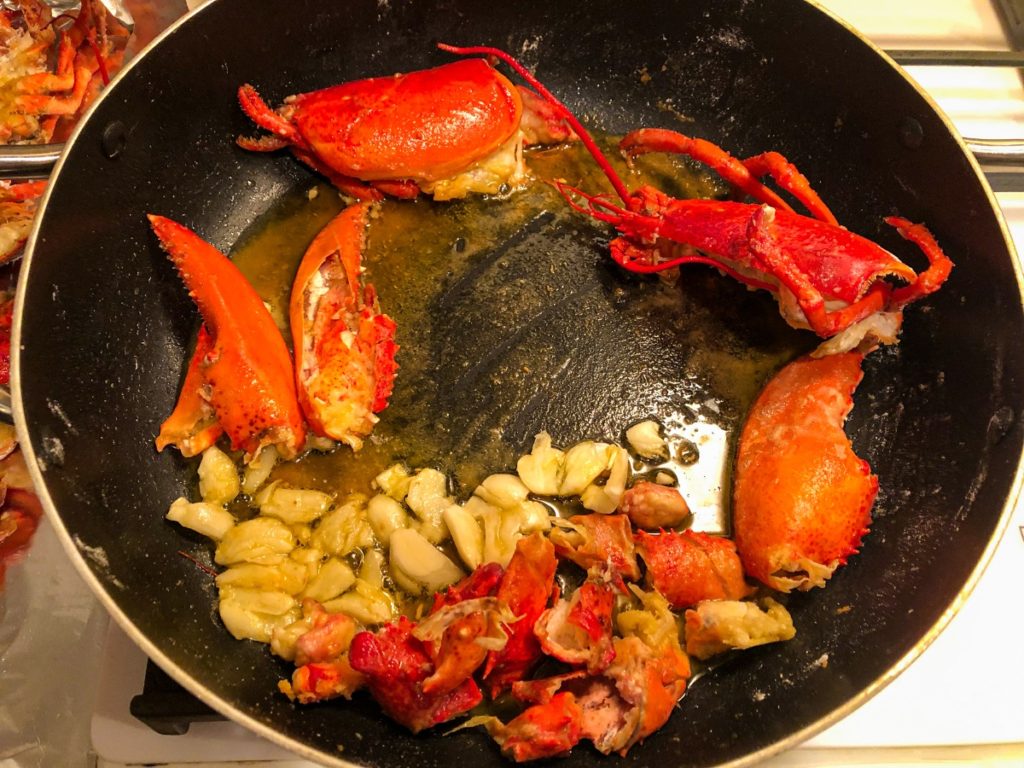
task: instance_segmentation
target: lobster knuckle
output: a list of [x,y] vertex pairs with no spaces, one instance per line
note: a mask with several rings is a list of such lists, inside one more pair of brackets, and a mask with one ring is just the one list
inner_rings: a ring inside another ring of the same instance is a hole
[[856,456],[842,425],[852,406],[852,394],[862,377],[860,353],[850,352],[816,359],[804,357],[784,367],[768,384],[755,401],[741,433],[735,471],[733,521],[736,546],[748,575],[775,589],[785,592],[822,586],[858,547],[868,525],[879,482],[867,463]]

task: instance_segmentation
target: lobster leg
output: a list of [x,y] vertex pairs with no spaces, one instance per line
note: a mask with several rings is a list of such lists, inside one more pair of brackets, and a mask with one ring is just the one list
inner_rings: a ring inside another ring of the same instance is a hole
[[620,143],[620,149],[631,158],[651,152],[683,154],[708,165],[733,186],[737,192],[779,209],[792,211],[791,206],[759,181],[757,177],[770,176],[782,188],[802,203],[815,218],[833,224],[838,223],[835,217],[813,189],[808,179],[779,152],[766,152],[741,161],[710,141],[688,137],[677,132],[661,129],[641,129],[628,134]]
[[792,211],[791,206],[774,192],[762,184],[742,161],[732,156],[716,145],[703,139],[691,138],[677,132],[663,129],[641,129],[630,133],[620,141],[620,150],[630,159],[653,152],[677,154],[683,154],[708,165],[737,190],[775,208]]
[[769,176],[783,189],[791,194],[804,205],[814,218],[836,225],[839,222],[811,186],[809,181],[797,168],[778,152],[766,152],[743,160],[743,164],[751,174],[758,177]]
[[916,224],[899,217],[887,217],[886,223],[896,228],[900,235],[920,248],[929,260],[929,267],[917,276],[917,279],[908,285],[893,290],[892,301],[893,305],[898,308],[936,291],[948,277],[953,266],[952,262],[942,250],[927,228],[921,224]]
[[[242,85],[238,91],[239,104],[248,117],[261,128],[273,134],[281,141],[277,143],[258,139],[239,139],[240,145],[247,149],[256,149],[260,151],[268,151],[282,148],[291,144],[309,150],[308,144],[292,123],[284,118],[266,104],[253,86],[247,83]],[[257,145],[252,147],[251,142]]]

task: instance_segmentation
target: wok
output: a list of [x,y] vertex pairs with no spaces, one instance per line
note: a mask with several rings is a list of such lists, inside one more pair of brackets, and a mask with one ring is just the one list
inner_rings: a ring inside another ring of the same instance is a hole
[[[252,131],[234,101],[239,83],[254,82],[270,100],[349,79],[447,62],[433,42],[497,45],[520,55],[546,85],[593,125],[617,134],[641,125],[674,127],[714,140],[739,156],[778,149],[800,166],[843,223],[918,265],[916,254],[881,222],[892,213],[927,224],[958,266],[941,292],[909,310],[900,346],[870,355],[847,430],[881,479],[873,529],[861,552],[823,589],[788,599],[799,634],[793,642],[747,651],[695,682],[668,725],[629,754],[634,764],[745,765],[808,737],[867,700],[923,650],[965,599],[994,546],[1019,485],[1024,369],[1020,275],[1000,216],[978,168],[932,103],[881,53],[821,9],[802,1],[528,3],[218,0],[173,28],[119,77],[74,136],[56,172],[26,256],[15,323],[14,392],[17,425],[44,504],[79,568],[116,620],[159,665],[208,704],[266,737],[324,764],[445,766],[466,760],[496,765],[499,753],[481,732],[411,737],[366,699],[297,708],[274,690],[285,669],[260,645],[232,640],[217,618],[212,580],[178,551],[209,559],[209,546],[162,519],[171,499],[193,491],[194,463],[153,449],[152,437],[173,405],[198,315],[146,225],[147,211],[171,216],[227,251],[284,195],[309,186],[315,176],[289,156],[251,155],[232,145],[234,136]],[[754,391],[785,358],[813,345],[806,335],[784,329],[772,302],[698,266],[683,274],[675,305],[638,306],[659,283],[623,275],[606,259],[607,231],[573,216],[547,214],[481,256],[469,274],[438,282],[424,329],[404,338],[398,390],[380,428],[423,430],[427,416],[402,418],[402,402],[426,401],[441,466],[456,467],[496,433],[503,444],[525,452],[534,433],[546,428],[565,445],[588,436],[616,437],[627,424],[652,415],[719,412],[721,425],[735,431]],[[728,387],[736,361],[770,361],[737,390]],[[565,765],[596,762],[598,755],[580,746]],[[516,285],[517,301],[478,303]]]

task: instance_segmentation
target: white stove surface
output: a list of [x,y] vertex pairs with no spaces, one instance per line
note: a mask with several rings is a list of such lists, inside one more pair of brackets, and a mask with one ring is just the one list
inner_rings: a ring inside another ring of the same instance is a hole
[[[993,560],[974,593],[934,644],[892,683],[854,713],[796,749],[765,762],[767,768],[795,768],[799,766],[888,766],[959,765],[1024,766],[1024,664],[1020,664],[1024,619],[1019,590],[1024,583],[1024,504],[1019,499],[1013,517]],[[128,701],[141,690],[146,657],[117,629],[112,627],[92,727],[92,739],[99,766],[110,768],[157,763],[169,766],[247,765],[298,768],[312,766],[232,723],[195,723],[185,736],[160,736],[128,715]],[[997,17],[988,0],[935,0],[899,3],[888,0],[830,0],[820,3],[862,31],[883,48],[952,48],[1004,50],[1007,46]],[[1024,89],[1016,71],[1000,69],[915,67],[908,70],[928,90],[965,136],[988,138],[1024,138]],[[1018,249],[1024,252],[1024,192],[998,196]]]

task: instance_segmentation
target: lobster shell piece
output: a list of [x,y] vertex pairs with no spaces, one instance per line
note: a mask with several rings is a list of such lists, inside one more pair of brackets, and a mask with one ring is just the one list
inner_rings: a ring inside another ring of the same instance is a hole
[[368,204],[362,203],[345,208],[318,233],[304,255],[296,274],[291,295],[290,314],[299,402],[313,433],[339,440],[358,450],[378,420],[374,414],[385,408],[391,393],[397,366],[395,361],[395,321],[380,312],[373,286],[361,284],[361,265],[369,208]]
[[339,172],[367,181],[400,178],[434,181],[454,175],[491,153],[516,133],[522,110],[520,95],[512,83],[482,59],[470,59],[405,74],[356,81],[297,96],[291,103],[296,127],[322,161]]
[[804,590],[823,585],[848,556],[855,553],[870,522],[870,511],[879,485],[867,462],[856,456],[842,426],[852,406],[852,394],[862,377],[861,354],[853,352],[817,358],[803,357],[783,368],[768,384],[754,403],[741,434],[736,464],[733,505],[734,537],[746,574],[784,593],[794,588]]
[[[167,218],[149,215],[151,226],[198,306],[209,335],[209,348],[191,367],[185,383],[192,391],[183,391],[173,420],[199,402],[194,388],[201,383],[203,397],[212,407],[233,448],[244,449],[250,459],[265,445],[274,444],[285,458],[297,456],[305,442],[305,426],[296,395],[292,362],[283,338],[260,297],[237,267],[225,256],[189,229]],[[166,423],[160,434],[164,438],[169,427]]]

